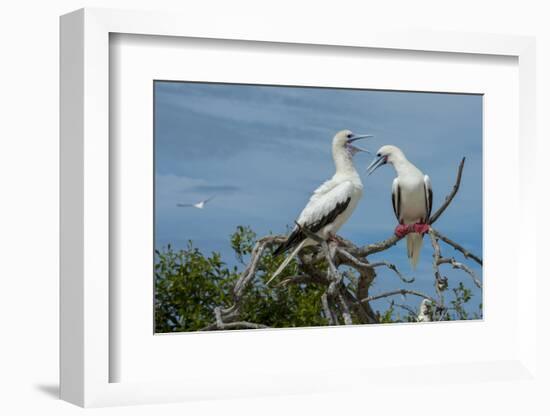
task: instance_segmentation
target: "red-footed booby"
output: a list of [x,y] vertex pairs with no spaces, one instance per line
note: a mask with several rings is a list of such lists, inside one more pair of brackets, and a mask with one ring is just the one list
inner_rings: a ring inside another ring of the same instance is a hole
[[423,235],[430,230],[428,222],[431,214],[433,195],[429,176],[424,174],[408,160],[402,151],[398,147],[391,145],[385,145],[379,149],[375,159],[367,169],[370,176],[378,167],[388,163],[393,166],[397,174],[392,186],[392,203],[394,212],[399,224],[395,230],[395,234],[400,237],[407,236],[407,252],[410,263],[414,269],[418,262],[423,240]]
[[292,250],[267,283],[268,284],[281,273],[291,260],[305,246],[317,244],[313,239],[308,238],[300,227],[304,227],[324,240],[334,239],[337,231],[350,217],[363,193],[363,187],[360,177],[353,164],[352,160],[354,155],[359,152],[369,152],[365,149],[361,149],[353,144],[356,140],[372,137],[371,135],[357,135],[348,130],[342,130],[335,135],[332,142],[332,154],[336,170],[332,178],[324,183],[315,190],[308,203],[301,213],[296,221],[297,224],[287,238],[272,254],[276,256],[286,252]]

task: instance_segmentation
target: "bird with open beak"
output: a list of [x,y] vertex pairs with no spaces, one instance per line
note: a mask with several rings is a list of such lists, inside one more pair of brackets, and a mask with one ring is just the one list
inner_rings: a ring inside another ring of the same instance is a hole
[[424,234],[429,231],[429,219],[431,214],[433,195],[429,176],[424,174],[406,158],[401,149],[392,145],[385,145],[379,149],[374,160],[367,169],[369,175],[381,166],[390,163],[394,168],[397,175],[393,182],[392,189],[392,204],[395,215],[399,223],[395,229],[395,234],[399,237],[407,236],[407,252],[410,263],[414,269],[418,262]]
[[353,164],[353,156],[360,152],[368,152],[368,150],[358,147],[356,141],[373,136],[365,134],[361,135],[355,134],[349,130],[342,130],[333,137],[332,144],[332,154],[335,167],[335,172],[332,178],[316,189],[296,221],[296,225],[284,243],[277,247],[273,254],[275,256],[292,250],[267,283],[271,282],[274,278],[280,274],[292,259],[304,246],[318,244],[312,239],[307,237],[303,230],[304,227],[324,240],[335,239],[336,233],[339,229],[349,218],[356,207],[363,193],[363,187],[360,177]]

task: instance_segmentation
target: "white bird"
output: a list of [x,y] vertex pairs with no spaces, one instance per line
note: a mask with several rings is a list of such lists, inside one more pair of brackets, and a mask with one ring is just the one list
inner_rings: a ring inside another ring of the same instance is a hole
[[400,237],[407,236],[407,252],[410,263],[414,269],[418,262],[423,240],[423,234],[429,231],[428,221],[431,215],[433,195],[429,176],[424,174],[406,158],[403,152],[398,147],[391,145],[384,145],[377,151],[377,157],[368,168],[369,175],[382,165],[389,163],[393,166],[397,174],[392,186],[392,202],[395,215],[399,223],[395,230],[395,234]]
[[423,299],[420,305],[419,312],[417,319],[418,322],[430,322],[431,320],[431,312],[433,304],[432,303],[429,299]]
[[293,250],[283,262],[267,283],[268,284],[281,273],[296,254],[305,246],[317,244],[313,239],[308,238],[300,227],[304,227],[324,240],[335,238],[335,234],[351,215],[363,193],[363,187],[360,177],[353,164],[352,159],[357,152],[369,152],[351,144],[357,140],[373,136],[369,135],[357,135],[348,130],[342,130],[335,135],[332,141],[332,154],[336,170],[332,178],[324,183],[315,190],[308,203],[301,213],[296,221],[297,224],[285,242],[280,245],[274,252],[274,256]]
[[182,204],[178,203],[177,206],[180,207],[193,207],[199,209],[203,209],[208,202],[212,200],[215,196],[213,196],[211,197],[193,204]]

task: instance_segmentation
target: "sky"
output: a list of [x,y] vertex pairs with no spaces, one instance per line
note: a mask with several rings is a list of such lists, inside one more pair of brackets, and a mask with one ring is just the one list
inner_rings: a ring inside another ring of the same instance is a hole
[[[400,147],[410,161],[431,178],[434,196],[433,211],[438,208],[454,184],[458,165],[462,157],[466,159],[461,188],[451,205],[435,225],[440,232],[482,257],[482,95],[268,86],[155,81],[155,247],[160,250],[170,244],[176,249],[186,247],[189,240],[204,253],[219,252],[226,263],[236,265],[236,258],[230,246],[230,236],[238,225],[248,225],[259,235],[286,233],[316,188],[333,175],[334,169],[331,153],[332,138],[338,130],[349,129],[356,133],[374,134],[374,138],[361,141],[361,147],[369,149],[373,154],[356,154],[354,161],[364,185],[364,195],[351,218],[339,231],[340,235],[360,245],[376,242],[391,236],[396,224],[391,202],[391,187],[395,172],[389,164],[367,177],[366,170],[378,148],[389,143]],[[430,239],[426,237],[417,270],[412,270],[407,259],[404,240],[385,252],[369,258],[394,262],[404,275],[417,279],[412,285],[403,284],[389,271],[379,269],[371,294],[406,287],[434,294]],[[464,273],[442,266],[452,288],[461,281],[475,293],[470,310],[476,310],[481,300],[481,293]],[[214,195],[205,209],[177,208],[176,203],[194,203]],[[443,254],[463,261],[462,255],[442,245]],[[418,304],[419,299],[396,299],[396,303]],[[374,305],[386,310],[389,300],[379,300]],[[482,273],[475,263],[469,262],[480,278]]]

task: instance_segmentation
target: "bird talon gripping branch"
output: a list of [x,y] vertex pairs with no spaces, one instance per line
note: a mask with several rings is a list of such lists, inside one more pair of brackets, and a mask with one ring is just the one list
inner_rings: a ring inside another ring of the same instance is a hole
[[406,236],[408,234],[413,231],[413,230],[410,225],[404,224],[400,224],[396,226],[395,231],[395,235],[400,238],[402,238]]
[[417,223],[413,225],[414,232],[418,233],[422,235],[426,234],[430,229],[430,228],[429,224],[421,223]]

